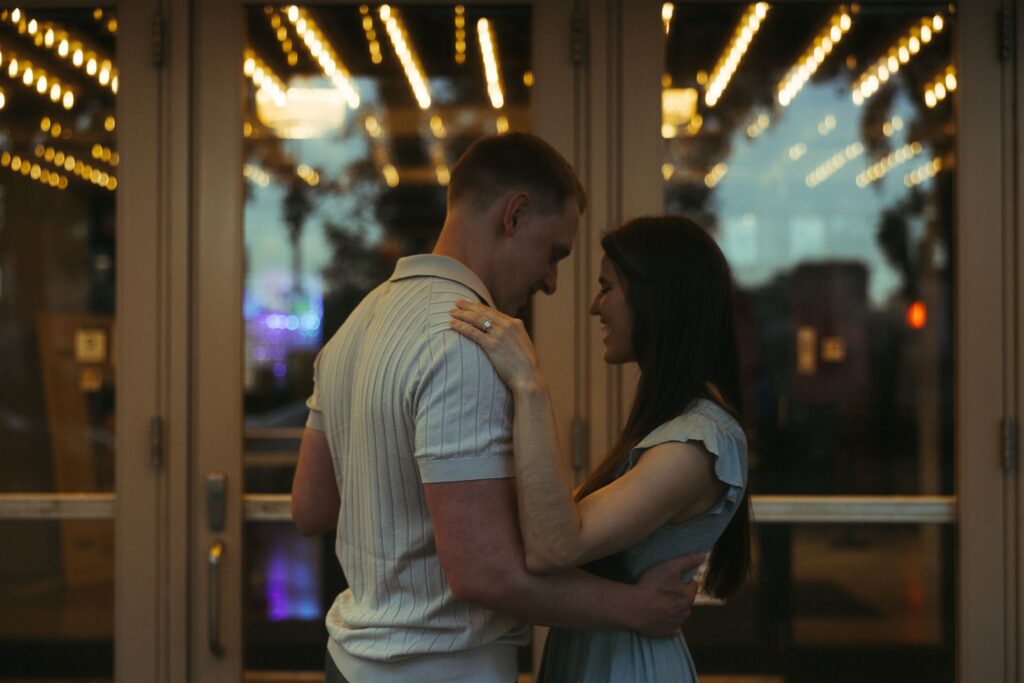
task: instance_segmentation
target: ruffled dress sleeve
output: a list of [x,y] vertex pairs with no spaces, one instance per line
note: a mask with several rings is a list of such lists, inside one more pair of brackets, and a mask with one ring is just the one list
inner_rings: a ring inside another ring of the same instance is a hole
[[628,459],[626,469],[633,467],[645,451],[655,446],[670,442],[700,442],[715,458],[714,471],[717,478],[727,486],[727,490],[716,506],[705,514],[719,514],[723,512],[732,512],[739,503],[747,484],[747,442],[742,428],[732,415],[712,401],[700,399],[683,414],[659,426],[634,447]]

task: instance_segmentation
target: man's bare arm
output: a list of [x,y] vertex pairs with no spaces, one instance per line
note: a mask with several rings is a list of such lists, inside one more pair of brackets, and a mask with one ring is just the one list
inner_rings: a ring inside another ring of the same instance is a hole
[[426,500],[433,524],[439,558],[456,597],[532,623],[568,627],[621,627],[656,636],[673,636],[689,614],[697,589],[695,582],[685,583],[678,578],[682,572],[701,563],[703,554],[697,554],[674,560],[649,570],[636,586],[606,580],[578,570],[540,576],[527,572],[517,519],[514,479],[490,479],[425,485]]
[[292,485],[291,512],[294,523],[302,535],[311,536],[334,529],[337,525],[340,503],[332,460],[326,436],[323,432],[306,427],[301,442],[298,461]]

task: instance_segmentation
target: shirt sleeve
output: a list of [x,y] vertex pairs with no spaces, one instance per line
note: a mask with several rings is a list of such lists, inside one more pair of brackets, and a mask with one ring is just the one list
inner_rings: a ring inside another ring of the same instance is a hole
[[323,432],[324,430],[322,411],[320,405],[320,399],[318,387],[318,375],[321,355],[319,353],[314,361],[313,376],[313,392],[307,400],[306,405],[309,410],[309,415],[306,422],[306,426],[317,431]]
[[473,342],[451,330],[435,328],[429,335],[427,366],[418,389],[414,407],[415,433],[415,457],[423,483],[435,483],[513,477],[514,473],[512,454],[512,415],[513,403],[510,394],[483,351]]

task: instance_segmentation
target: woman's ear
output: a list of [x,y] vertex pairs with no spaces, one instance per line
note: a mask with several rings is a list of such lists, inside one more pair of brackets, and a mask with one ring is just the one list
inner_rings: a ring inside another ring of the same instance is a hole
[[530,207],[530,198],[528,193],[524,192],[514,192],[507,196],[502,214],[502,225],[503,231],[506,236],[511,236],[515,234],[520,226],[522,219]]

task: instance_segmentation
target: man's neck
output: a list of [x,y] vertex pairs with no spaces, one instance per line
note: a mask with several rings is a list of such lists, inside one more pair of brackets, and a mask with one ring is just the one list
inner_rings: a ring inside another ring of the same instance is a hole
[[448,257],[461,263],[471,270],[481,281],[488,290],[492,290],[492,278],[493,246],[484,244],[486,235],[480,235],[478,231],[460,221],[453,221],[449,216],[431,253],[435,255]]

